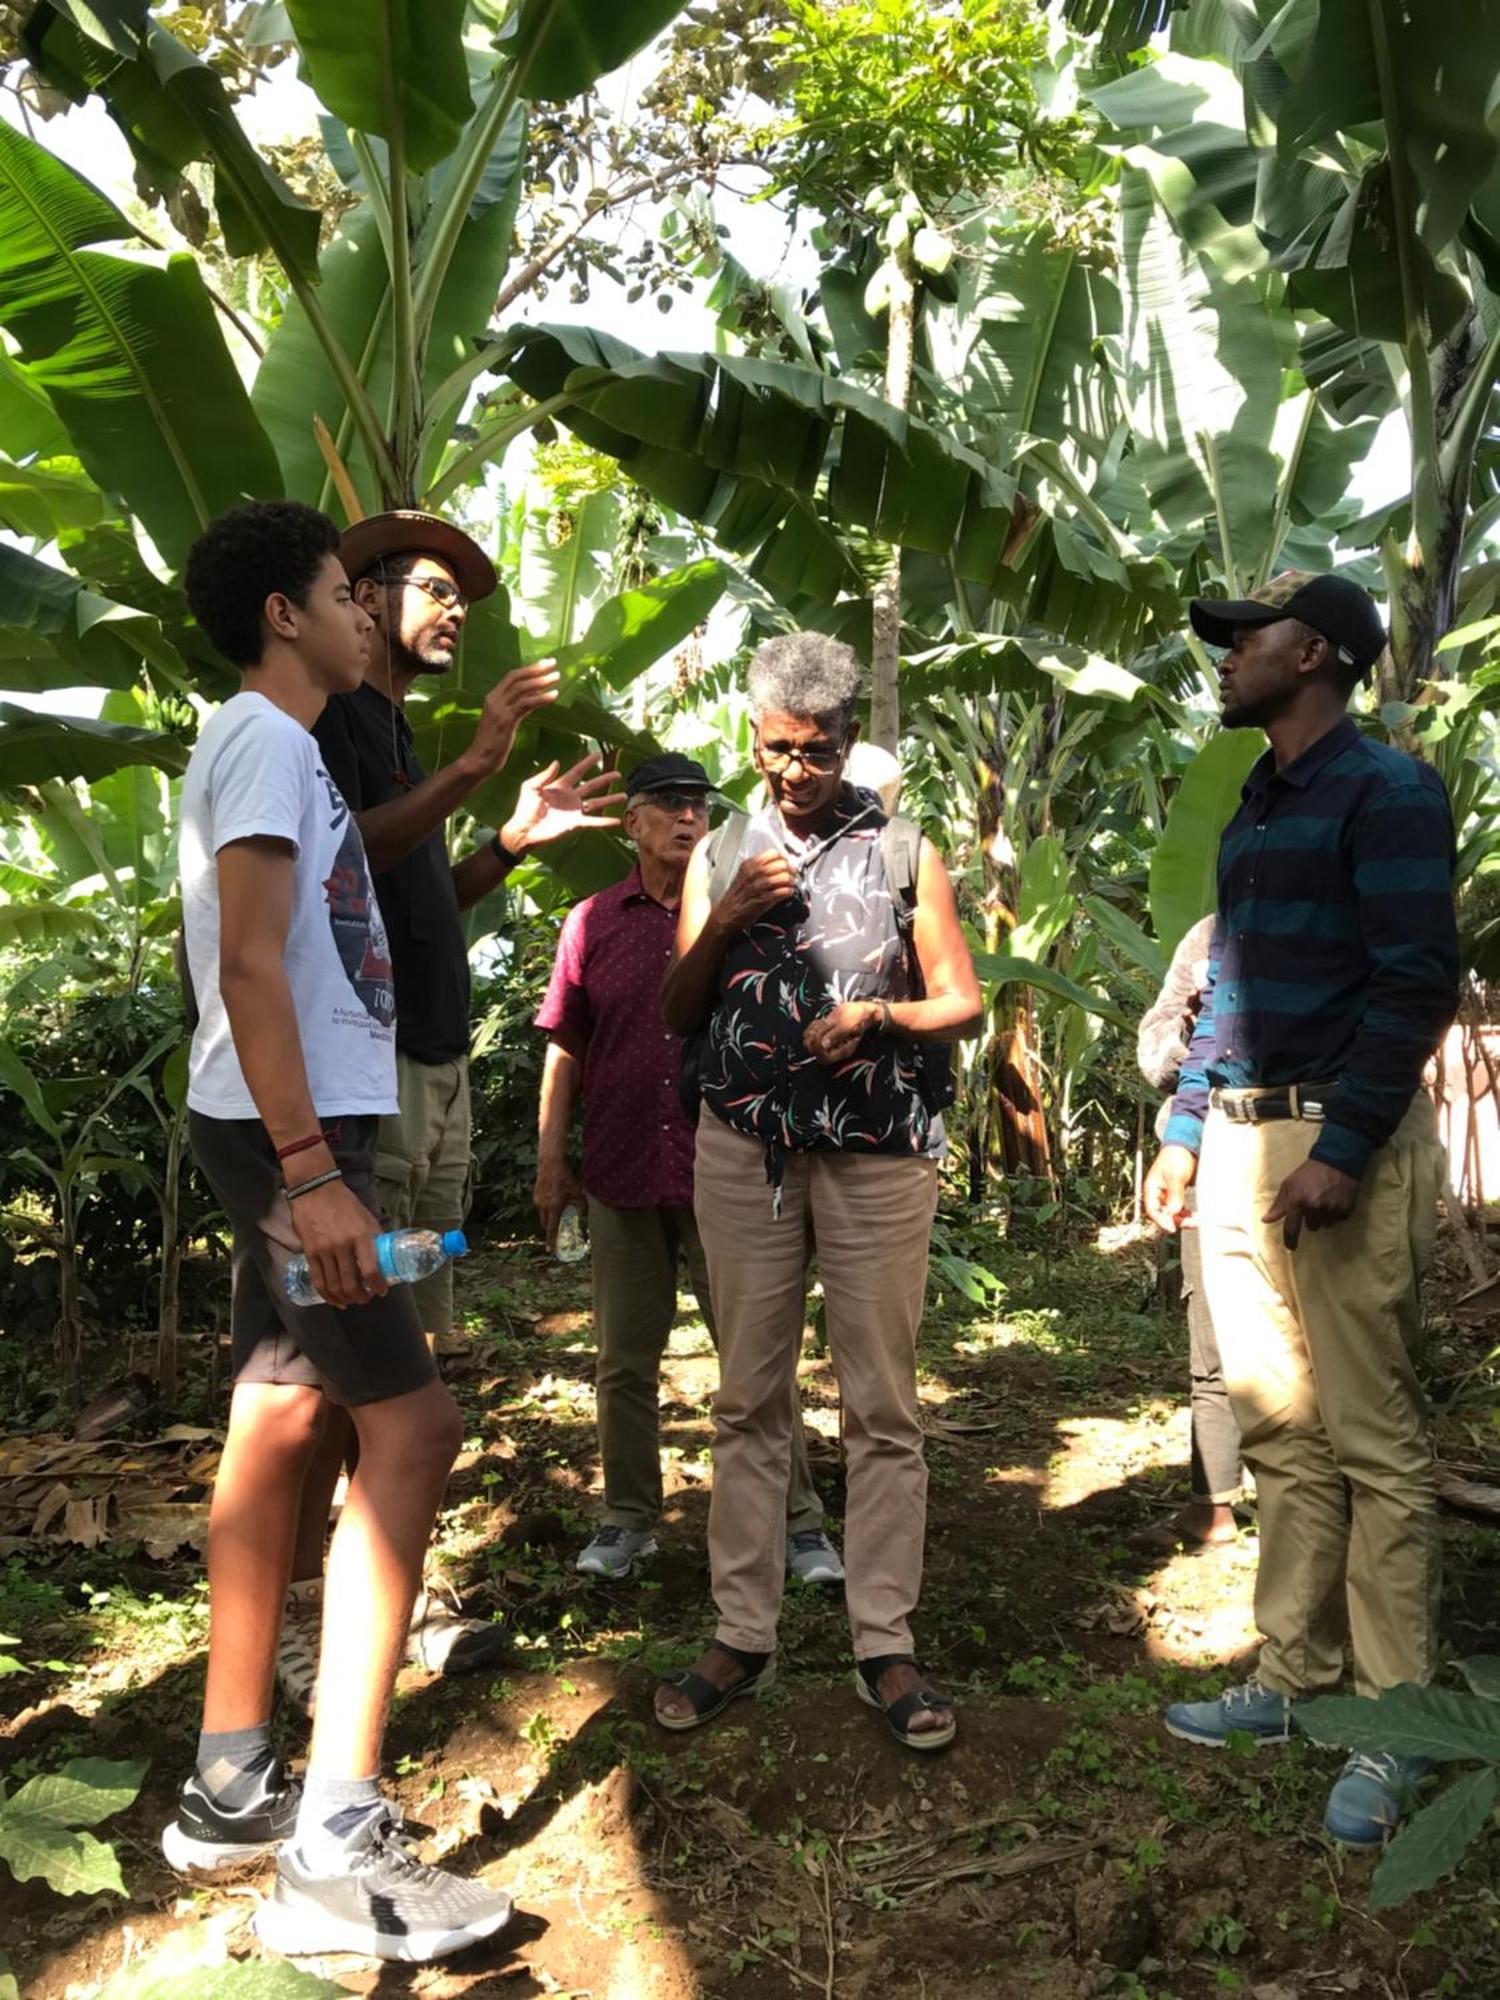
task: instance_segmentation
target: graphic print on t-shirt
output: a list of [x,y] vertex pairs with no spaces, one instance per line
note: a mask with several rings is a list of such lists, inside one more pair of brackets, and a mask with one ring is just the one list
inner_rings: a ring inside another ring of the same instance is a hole
[[331,931],[343,969],[368,1015],[385,1029],[394,1026],[395,1002],[393,972],[382,925],[373,905],[364,852],[357,828],[337,792],[329,784],[330,795],[348,822],[331,872],[325,881]]

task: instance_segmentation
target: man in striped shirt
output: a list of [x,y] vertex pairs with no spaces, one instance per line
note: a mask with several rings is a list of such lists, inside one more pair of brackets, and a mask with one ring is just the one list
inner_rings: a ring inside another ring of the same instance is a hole
[[[1241,602],[1194,600],[1191,623],[1203,639],[1228,649],[1219,669],[1224,727],[1263,729],[1271,746],[1254,767],[1219,847],[1217,916],[1202,1007],[1147,1194],[1148,1213],[1163,1230],[1178,1227],[1195,1177],[1207,1293],[1258,1494],[1261,1554],[1255,1604],[1263,1643],[1255,1677],[1211,1702],[1173,1704],[1165,1720],[1173,1735],[1215,1746],[1235,1732],[1283,1742],[1295,1729],[1294,1702],[1340,1682],[1348,1636],[1360,1695],[1430,1679],[1435,1657],[1441,1558],[1424,1402],[1409,1353],[1442,1170],[1433,1106],[1421,1088],[1423,1070],[1457,1007],[1458,959],[1452,889],[1455,835],[1445,790],[1433,769],[1360,733],[1344,708],[1385,644],[1374,602],[1348,579],[1291,571]],[[1323,1824],[1345,1845],[1376,1846],[1393,1830],[1427,1767],[1419,1760],[1355,1753],[1332,1790]]]

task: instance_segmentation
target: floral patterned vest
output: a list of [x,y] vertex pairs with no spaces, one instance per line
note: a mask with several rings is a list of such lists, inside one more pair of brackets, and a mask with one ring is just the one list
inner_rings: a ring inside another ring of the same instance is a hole
[[915,1047],[907,1038],[871,1033],[845,1063],[830,1068],[805,1051],[801,1040],[806,1025],[843,1001],[917,998],[897,911],[885,877],[879,834],[886,820],[874,795],[846,784],[839,793],[832,830],[803,843],[789,832],[776,806],[767,804],[750,819],[740,846],[741,859],[777,847],[798,871],[796,892],[734,938],[720,968],[700,1076],[702,1098],[713,1113],[739,1132],[765,1139],[774,1212],[778,1213],[785,1151],[835,1150],[940,1156],[944,1145],[941,1117],[930,1114],[920,1095]]

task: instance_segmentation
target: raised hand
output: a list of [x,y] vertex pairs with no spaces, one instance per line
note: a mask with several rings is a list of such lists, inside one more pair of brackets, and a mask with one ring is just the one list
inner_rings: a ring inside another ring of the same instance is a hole
[[527,778],[522,784],[512,813],[501,833],[502,845],[514,855],[556,840],[581,828],[618,825],[627,798],[623,791],[610,789],[619,784],[619,773],[613,770],[589,772],[603,760],[598,753],[591,753],[563,772],[555,759],[546,769]]
[[486,696],[471,751],[489,773],[497,772],[506,762],[521,722],[537,708],[556,701],[560,674],[555,662],[548,660],[516,668],[502,678]]

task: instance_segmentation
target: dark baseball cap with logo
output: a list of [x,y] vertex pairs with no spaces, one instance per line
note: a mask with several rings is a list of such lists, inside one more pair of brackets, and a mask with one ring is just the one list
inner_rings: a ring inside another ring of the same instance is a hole
[[664,753],[639,764],[624,782],[628,799],[661,791],[717,790],[701,764],[678,753]]
[[1386,645],[1386,633],[1373,599],[1363,588],[1343,576],[1294,570],[1276,576],[1243,600],[1195,599],[1190,602],[1190,620],[1195,633],[1212,645],[1231,647],[1235,628],[1264,625],[1296,617],[1328,641],[1340,661],[1366,677]]

